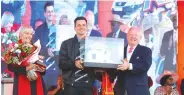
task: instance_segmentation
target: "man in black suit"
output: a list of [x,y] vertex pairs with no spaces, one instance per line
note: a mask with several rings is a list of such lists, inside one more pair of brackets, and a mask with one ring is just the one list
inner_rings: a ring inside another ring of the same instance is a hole
[[124,57],[123,64],[119,65],[118,66],[117,70],[119,70],[117,81],[115,85],[115,94],[118,95],[149,95],[148,78],[147,72],[149,69],[152,63],[152,52],[150,48],[143,46],[139,45],[139,44],[141,37],[141,32],[139,28],[135,27],[131,27],[128,32],[127,35],[128,45],[125,47],[124,52]]
[[40,55],[44,55],[45,59],[44,62],[47,66],[46,74],[45,74],[44,78],[47,88],[49,88],[49,86],[56,85],[58,73],[59,73],[58,70],[58,66],[56,64],[58,60],[57,59],[58,54],[57,56],[55,49],[56,47],[56,28],[54,24],[53,25],[54,8],[53,3],[51,2],[46,2],[44,8],[44,15],[46,19],[46,21],[41,25],[37,28],[34,36],[34,41],[38,40],[39,39],[40,39],[41,47]]
[[123,38],[124,40],[124,44],[127,45],[126,33],[121,31],[120,29],[120,25],[124,24],[123,19],[121,19],[119,15],[115,14],[114,14],[112,19],[110,20],[109,21],[111,25],[111,30],[113,31],[109,33],[108,32],[107,37],[118,38]]
[[173,29],[169,31],[165,32],[163,37],[162,42],[160,49],[160,55],[163,57],[165,57],[163,70],[177,71],[176,70],[176,66],[177,60],[176,62],[177,50],[177,31],[178,33],[177,28],[177,15],[173,15],[173,17],[171,19],[173,23]]

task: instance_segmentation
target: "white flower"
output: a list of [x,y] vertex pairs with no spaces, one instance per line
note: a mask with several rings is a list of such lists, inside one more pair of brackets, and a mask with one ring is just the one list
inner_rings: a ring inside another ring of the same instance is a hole
[[12,43],[12,41],[10,40],[8,40],[7,43],[8,44]]
[[18,48],[15,52],[15,53],[19,53],[20,55],[21,51],[20,48],[19,50]]
[[14,45],[16,49],[18,46],[18,44],[17,44]]
[[12,52],[14,51],[14,48],[13,48],[9,51]]
[[2,43],[5,43],[6,41],[5,37],[3,40],[2,38]]

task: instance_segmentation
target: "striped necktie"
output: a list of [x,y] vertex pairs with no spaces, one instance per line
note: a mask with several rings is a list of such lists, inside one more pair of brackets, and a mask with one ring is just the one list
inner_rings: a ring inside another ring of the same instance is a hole
[[[47,48],[50,48],[55,49],[56,47],[56,29],[55,25],[51,25],[49,28],[49,30],[48,39],[49,39],[47,44],[46,45]],[[46,59],[46,64],[48,64],[47,69],[51,67],[53,64],[54,66],[55,61],[52,57],[48,56]]]
[[[81,70],[76,70],[75,75],[75,80],[73,81],[80,83],[78,82],[83,82],[88,83],[88,75],[85,71]],[[80,54],[78,58],[76,59],[80,58],[79,59],[83,61],[84,57],[84,49],[85,41],[81,39],[80,42],[80,46],[79,50]]]

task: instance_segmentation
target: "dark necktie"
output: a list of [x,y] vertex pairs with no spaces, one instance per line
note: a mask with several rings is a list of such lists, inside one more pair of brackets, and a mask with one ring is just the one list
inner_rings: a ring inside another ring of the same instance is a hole
[[[88,83],[88,75],[85,71],[81,70],[77,70],[75,73],[75,80],[73,81],[78,82],[83,82]],[[81,39],[80,41],[80,45],[79,52],[80,52],[79,59],[83,61],[84,55],[83,57],[84,51],[84,49],[85,41]]]

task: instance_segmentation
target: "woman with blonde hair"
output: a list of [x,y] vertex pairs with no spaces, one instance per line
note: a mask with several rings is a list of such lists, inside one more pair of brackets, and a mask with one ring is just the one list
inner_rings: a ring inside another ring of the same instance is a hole
[[[14,17],[12,13],[8,11],[5,11],[2,16],[1,19],[1,59],[2,67],[1,72],[6,75],[6,74],[10,75],[7,77],[12,77],[14,76],[12,72],[8,71],[7,66],[4,62],[4,58],[2,57],[7,49],[14,47],[14,45],[17,41],[18,39],[16,35],[17,35],[16,32],[16,30],[20,27],[16,24],[14,24]],[[4,77],[6,77],[5,75]]]
[[[29,64],[25,66],[10,64],[8,64],[8,69],[13,72],[14,72],[14,80],[13,91],[13,95],[46,95],[46,91],[44,86],[44,82],[42,77],[42,74],[46,73],[45,72],[45,68],[43,68],[35,64],[29,63],[27,63]],[[20,39],[22,43],[31,44],[32,44],[32,39],[34,32],[32,27],[28,25],[22,25],[18,31],[19,31],[19,41]],[[27,73],[31,70],[33,70],[33,69],[37,70],[34,72],[37,74],[37,78],[34,80],[32,80],[28,79],[28,77]],[[40,57],[40,61],[42,59],[43,61],[43,58]]]
[[2,16],[1,21],[1,32],[4,33],[15,31],[14,32],[19,28],[19,25],[15,24],[14,23],[15,18],[14,17],[12,13],[8,11],[5,11]]

